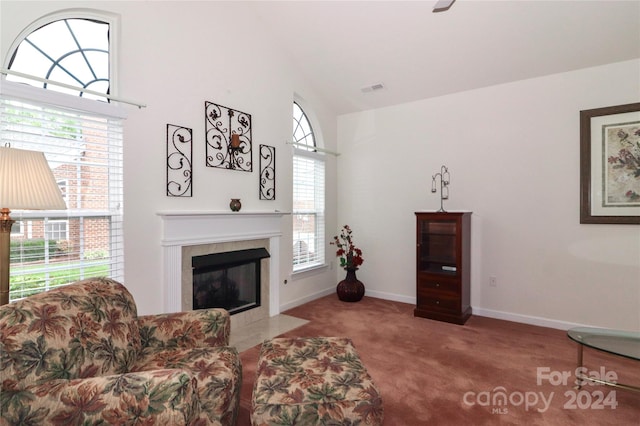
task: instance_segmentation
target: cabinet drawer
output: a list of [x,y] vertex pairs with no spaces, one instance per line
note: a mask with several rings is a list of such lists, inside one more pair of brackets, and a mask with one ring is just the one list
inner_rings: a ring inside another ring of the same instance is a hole
[[429,290],[441,292],[455,293],[456,295],[460,293],[460,280],[446,277],[440,277],[428,276],[427,278],[423,278],[419,279],[418,284],[419,289]]
[[460,297],[455,295],[449,295],[434,291],[424,290],[418,292],[418,305],[424,309],[430,309],[449,312],[458,312],[460,309]]

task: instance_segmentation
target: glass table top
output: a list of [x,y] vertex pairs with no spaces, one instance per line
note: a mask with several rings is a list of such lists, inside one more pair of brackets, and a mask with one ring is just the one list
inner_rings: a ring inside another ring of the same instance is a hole
[[582,345],[632,359],[636,360],[640,360],[640,332],[624,331],[598,328],[584,327],[577,327],[567,331],[568,337]]

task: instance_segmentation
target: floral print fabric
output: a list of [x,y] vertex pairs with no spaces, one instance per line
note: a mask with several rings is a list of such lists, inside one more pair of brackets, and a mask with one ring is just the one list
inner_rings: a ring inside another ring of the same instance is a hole
[[0,400],[2,424],[46,425],[127,424],[153,425],[158,424],[216,424],[233,425],[237,415],[241,377],[241,366],[236,349],[228,347],[229,313],[217,309],[138,317],[134,300],[123,285],[112,280],[93,278],[43,293],[0,307]]
[[383,405],[378,391],[360,359],[350,339],[335,337],[317,337],[313,338],[276,338],[264,342],[261,349],[253,391],[251,420],[253,425],[381,425],[383,421]]

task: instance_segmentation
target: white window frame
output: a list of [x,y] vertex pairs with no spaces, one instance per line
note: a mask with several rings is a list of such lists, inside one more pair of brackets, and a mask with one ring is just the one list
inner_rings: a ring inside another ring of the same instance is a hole
[[59,188],[62,195],[62,197],[66,205],[67,204],[68,206],[69,199],[68,192],[69,182],[68,184],[68,179],[57,179],[57,184]]
[[109,85],[111,94],[119,93],[117,85],[118,79],[117,73],[118,67],[117,62],[118,58],[114,51],[119,46],[120,32],[120,21],[117,14],[102,11],[98,11],[82,8],[71,8],[50,13],[33,22],[22,30],[10,46],[3,65],[3,69],[9,69],[9,64],[14,53],[25,38],[38,29],[44,26],[59,20],[68,19],[83,19],[100,21],[109,24],[109,30],[110,50],[109,57],[109,76],[110,80]]
[[[315,145],[309,149],[294,147],[293,152],[293,191],[292,228],[292,245],[293,253],[292,260],[293,274],[299,274],[320,268],[326,267],[326,165],[325,154],[314,150],[314,148],[319,148],[320,138],[319,127],[314,121],[310,113],[311,109],[302,104],[297,98],[295,102],[302,111],[309,123],[313,133]],[[298,159],[311,162],[316,166],[322,166],[321,173],[313,178],[323,179],[321,183],[316,181],[314,199],[316,204],[310,209],[296,209],[296,163]],[[315,215],[315,222],[316,228],[311,236],[304,238],[297,238],[296,221],[297,217],[306,215]],[[297,253],[297,247],[301,242],[307,254],[313,253],[310,259],[300,262],[300,255],[304,256],[305,252]]]
[[23,236],[24,234],[25,229],[25,225],[24,221],[16,220],[13,224],[12,226],[10,235]]
[[[109,206],[102,210],[95,210],[55,211],[48,212],[12,211],[12,216],[22,224],[22,235],[25,235],[25,224],[27,233],[26,238],[32,238],[32,220],[45,220],[45,237],[47,223],[66,222],[66,239],[69,239],[70,225],[66,218],[109,218],[110,227],[109,240],[109,258],[104,260],[104,264],[109,265],[110,277],[124,283],[124,247],[122,230],[123,224],[123,193],[122,172],[114,176],[109,173]],[[120,122],[116,130],[110,123],[105,131],[110,137],[117,132],[121,142],[122,121],[127,117],[124,109],[113,104],[81,97],[9,81],[3,75],[0,79],[0,98],[22,101],[45,108],[64,109],[105,119],[112,123]],[[4,68],[8,68],[12,57],[24,39],[39,28],[61,19],[84,19],[100,21],[109,25],[109,94],[117,93],[116,60],[115,50],[118,46],[119,30],[119,20],[117,15],[83,9],[68,9],[49,14],[34,22],[24,29],[12,44],[4,61]],[[114,165],[121,170],[123,166],[122,146],[115,146],[109,151],[114,153]],[[51,288],[47,278],[40,291],[45,291]],[[69,201],[68,190],[65,195],[65,203]],[[84,255],[81,251],[80,256],[84,263]],[[54,265],[53,269],[61,269]],[[20,148],[16,142],[15,147]],[[114,187],[116,192],[111,192]],[[18,296],[11,299],[17,300]]]
[[[65,240],[69,240],[69,220],[54,219],[50,220],[46,218],[44,223],[45,227],[44,231],[45,239],[53,241]],[[59,230],[60,226],[64,227],[63,231]],[[55,234],[55,239],[51,234]],[[63,234],[61,237],[58,235]]]

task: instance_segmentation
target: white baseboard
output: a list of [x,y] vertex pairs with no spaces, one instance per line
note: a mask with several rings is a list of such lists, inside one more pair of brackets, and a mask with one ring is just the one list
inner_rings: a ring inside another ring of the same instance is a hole
[[284,312],[289,309],[291,309],[314,300],[328,295],[336,291],[334,286],[330,288],[326,289],[306,296],[295,300],[290,302],[284,303],[280,305],[280,313]]
[[513,313],[480,308],[472,307],[473,315],[483,316],[492,318],[538,326],[564,330],[576,327],[588,327],[593,325],[582,324],[550,319],[546,318]]
[[[280,307],[280,312],[283,312],[314,300],[336,292],[335,287],[331,287],[324,290],[306,296],[287,303],[281,304]],[[365,296],[368,296],[381,299],[394,301],[411,304],[416,304],[416,297],[409,297],[386,292],[372,291],[365,288]]]
[[368,296],[381,299],[394,301],[411,304],[416,304],[416,297],[412,297],[406,296],[385,292],[376,291],[365,289],[365,296]]
[[[582,324],[550,319],[546,318],[494,310],[475,307],[471,307],[473,315],[482,316],[497,319],[556,329],[565,330],[576,327],[593,327],[593,325]],[[365,289],[365,296],[411,304],[416,304],[416,298],[392,293],[371,290]],[[319,298],[326,296],[335,292],[335,286],[282,305],[280,307],[280,313]]]

